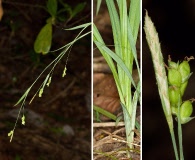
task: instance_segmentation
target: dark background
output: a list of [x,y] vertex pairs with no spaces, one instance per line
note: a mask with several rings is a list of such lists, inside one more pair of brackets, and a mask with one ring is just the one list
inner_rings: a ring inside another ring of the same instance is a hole
[[[145,8],[147,10],[149,15],[154,23],[158,32],[163,54],[164,55],[165,63],[167,63],[167,58],[170,54],[173,61],[182,61],[185,56],[195,56],[194,42],[195,32],[195,1],[191,0],[188,1],[182,0],[177,1],[175,0],[170,1],[166,0],[161,1],[157,0],[143,0],[142,12],[143,16],[143,27],[144,25]],[[168,127],[162,108],[158,92],[155,78],[154,73],[151,56],[147,43],[146,44],[144,29],[142,36],[143,40],[142,45],[143,53],[142,51],[143,75],[143,106],[142,110],[143,134],[143,160],[148,160],[146,159],[154,160],[158,159],[159,160],[170,160],[175,159],[173,149],[172,143]],[[195,142],[194,136],[195,134],[195,120],[194,120],[184,125],[183,126],[183,137],[184,157],[186,160],[190,160],[195,158],[194,148]],[[195,75],[193,74],[189,81],[183,100],[186,100],[195,97],[195,88],[194,90]],[[190,61],[191,71],[194,72],[195,70],[195,60]],[[177,125],[174,119],[175,130],[177,135]]]
[[[9,142],[8,132],[13,129],[20,106],[12,107],[20,98],[48,64],[52,62],[59,54],[59,52],[51,53],[44,55],[34,53],[33,45],[37,35],[46,22],[50,15],[42,8],[46,6],[47,0],[40,1],[34,0],[3,0],[4,15],[0,23],[0,160],[68,160],[89,160],[91,157],[91,114],[89,110],[90,106],[91,66],[91,36],[89,35],[76,42],[71,50],[68,61],[67,68],[67,75],[62,79],[62,74],[67,58],[66,54],[55,68],[50,86],[45,88],[42,98],[36,96],[33,102],[29,105],[30,99],[32,98],[47,75],[51,68],[45,72],[30,92],[26,100],[25,110],[26,111],[26,124],[22,127],[20,118],[17,124],[12,142]],[[87,2],[83,11],[70,21],[58,21],[53,27],[53,33],[52,46],[51,50],[57,49],[72,41],[81,30],[71,31],[66,31],[61,28],[67,28],[90,22],[91,22],[91,0],[75,1],[68,0],[63,1],[73,7],[82,2]],[[62,15],[68,17],[67,12]],[[71,130],[75,132],[68,132],[66,132]]]

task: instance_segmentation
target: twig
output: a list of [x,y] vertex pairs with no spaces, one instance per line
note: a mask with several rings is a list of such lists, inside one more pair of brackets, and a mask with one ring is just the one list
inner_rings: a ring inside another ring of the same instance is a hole
[[17,2],[7,1],[4,0],[3,3],[7,4],[20,6],[29,7],[38,8],[45,9],[45,7],[40,5],[34,4],[30,4]]
[[124,122],[119,122],[116,126],[116,122],[105,122],[107,123],[103,122],[105,123],[93,123],[93,127],[114,127],[125,126]]

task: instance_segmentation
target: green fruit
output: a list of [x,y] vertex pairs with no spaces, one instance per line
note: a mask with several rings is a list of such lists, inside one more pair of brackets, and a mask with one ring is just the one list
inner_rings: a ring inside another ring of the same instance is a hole
[[180,89],[176,87],[172,86],[170,86],[169,89],[169,97],[171,105],[177,106],[178,102],[180,101],[181,103],[181,100]]
[[168,62],[169,68],[174,69],[178,69],[178,63],[176,63],[172,61],[169,60]]
[[187,86],[188,82],[187,80],[186,82],[182,83],[180,89],[181,98],[183,96]]
[[173,106],[171,106],[171,111],[173,115],[177,115],[178,113],[178,108]]
[[180,110],[180,116],[183,117],[187,117],[191,116],[193,110],[192,106],[192,102],[188,100],[186,101],[181,105]]
[[180,64],[178,69],[182,77],[182,81],[183,83],[188,76],[189,76],[190,72],[190,66],[188,62],[189,61],[185,61],[185,60]]
[[169,84],[177,87],[180,87],[182,82],[182,78],[180,72],[178,70],[174,69],[169,69],[168,72],[168,78]]
[[192,102],[188,100],[186,101],[182,104],[180,108],[180,112],[181,124],[184,124],[190,121],[191,119],[191,117],[190,117],[193,111]]

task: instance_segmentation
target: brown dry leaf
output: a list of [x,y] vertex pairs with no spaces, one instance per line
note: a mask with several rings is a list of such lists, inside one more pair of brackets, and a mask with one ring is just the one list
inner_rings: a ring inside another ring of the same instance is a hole
[[114,114],[115,114],[119,111],[120,105],[120,101],[118,93],[114,79],[112,75],[108,74],[96,73],[98,74],[94,74],[94,83],[93,81],[94,90],[93,103],[99,107],[100,107]]
[[3,13],[2,0],[0,0],[0,22],[2,18],[3,17]]

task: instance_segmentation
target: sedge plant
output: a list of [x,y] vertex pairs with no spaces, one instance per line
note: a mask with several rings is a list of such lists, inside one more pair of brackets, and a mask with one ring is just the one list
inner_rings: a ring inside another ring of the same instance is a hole
[[[106,0],[111,22],[113,36],[114,42],[114,51],[107,47],[95,24],[93,24],[93,40],[95,44],[105,59],[111,70],[116,84],[120,99],[121,104],[123,111],[125,126],[127,143],[130,149],[133,149],[134,134],[135,126],[139,127],[139,123],[136,123],[136,116],[137,104],[140,99],[140,81],[136,84],[133,79],[132,76],[133,65],[135,64],[140,78],[140,69],[137,56],[136,45],[139,30],[140,18],[140,0],[132,0],[129,4],[127,0],[114,1],[116,0]],[[130,158],[130,152],[127,148],[127,154]],[[131,87],[135,87],[135,92],[132,92]]]
[[[192,74],[190,68],[189,61],[195,57],[185,57],[182,62],[176,62],[172,61],[169,55],[168,62],[168,66],[166,66],[167,70],[167,74],[166,76],[165,65],[161,49],[158,35],[154,25],[151,19],[148,15],[147,10],[146,12],[144,29],[146,34],[146,38],[151,52],[155,74],[157,82],[159,93],[161,100],[162,106],[168,125],[172,140],[175,156],[176,160],[184,160],[182,140],[182,124],[185,124],[195,118],[191,116],[193,110],[192,103],[194,99],[183,101],[182,98],[185,92],[189,79]],[[176,116],[176,120],[178,124],[178,136],[179,146],[177,149],[177,147],[174,130],[173,120],[173,116]],[[179,154],[178,153],[178,149],[179,147]]]
[[42,97],[43,94],[46,87],[50,87],[49,86],[52,80],[52,76],[55,68],[56,66],[60,61],[63,58],[67,55],[67,57],[64,69],[62,72],[62,77],[65,77],[66,75],[68,59],[71,49],[74,44],[74,43],[83,38],[91,33],[91,31],[89,31],[85,32],[86,29],[87,31],[90,26],[91,28],[91,23],[87,23],[65,30],[72,30],[81,29],[81,30],[78,34],[74,40],[60,48],[54,51],[50,51],[53,52],[61,51],[59,55],[48,65],[45,68],[30,86],[25,92],[22,96],[16,103],[14,106],[14,107],[20,104],[21,104],[20,107],[19,111],[15,124],[13,128],[8,134],[8,135],[10,138],[10,142],[12,141],[13,137],[18,121],[21,120],[21,124],[24,125],[25,125],[25,116],[26,118],[25,111],[25,105],[26,99],[28,95],[32,88],[39,79],[43,74],[43,73],[48,72],[48,73],[44,80],[37,91],[31,99],[29,103],[29,106],[37,95],[39,96],[37,97]]

